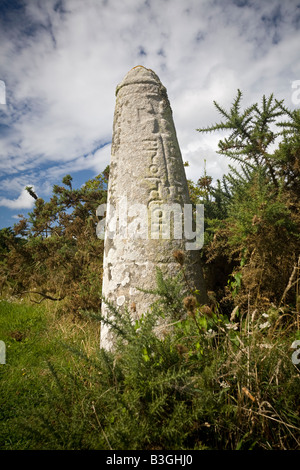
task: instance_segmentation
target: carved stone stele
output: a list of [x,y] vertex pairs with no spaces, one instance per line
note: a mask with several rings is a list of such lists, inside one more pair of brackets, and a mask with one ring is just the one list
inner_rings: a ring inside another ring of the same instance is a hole
[[[188,280],[199,292],[199,301],[205,303],[206,295],[200,261],[199,250],[188,249],[183,227],[180,239],[180,227],[173,221],[170,226],[160,210],[162,203],[169,208],[181,209],[190,204],[188,188],[184,167],[166,89],[152,70],[137,66],[130,70],[116,89],[116,97],[108,190],[108,213],[105,221],[113,220],[117,225],[111,224],[105,231],[105,247],[103,267],[103,286],[102,295],[121,310],[126,307],[131,310],[133,319],[145,313],[156,297],[138,290],[138,288],[152,290],[156,288],[156,266],[166,275],[173,276],[179,272],[180,265],[173,256],[174,250],[181,250],[185,256],[185,267]],[[108,327],[102,324],[100,346],[106,349],[112,348],[113,338]],[[102,301],[102,313],[105,317],[108,312],[106,303]],[[112,226],[116,228],[115,236],[112,235]],[[170,217],[171,222],[176,219]]]

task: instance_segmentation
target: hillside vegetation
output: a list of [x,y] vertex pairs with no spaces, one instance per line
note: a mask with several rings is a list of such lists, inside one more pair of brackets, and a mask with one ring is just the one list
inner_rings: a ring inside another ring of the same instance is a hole
[[[231,158],[230,173],[215,183],[206,172],[195,182],[189,181],[192,203],[205,205],[205,244],[199,255],[202,259],[209,300],[206,305],[200,305],[184,281],[185,260],[182,252],[173,253],[181,269],[177,279],[166,279],[157,270],[157,302],[134,324],[129,314],[119,317],[116,306],[111,305],[114,320],[108,319],[117,337],[114,354],[99,349],[103,243],[96,235],[96,208],[105,201],[109,168],[79,189],[72,188],[72,177],[67,175],[60,186],[55,185],[49,203],[36,196],[31,187],[26,188],[35,200],[35,206],[28,218],[21,217],[17,226],[0,230],[0,339],[6,343],[7,363],[0,366],[0,449],[138,449],[143,450],[166,449],[274,449],[287,450],[300,449],[300,278],[299,208],[300,134],[300,111],[290,110],[271,96],[243,110],[240,90],[228,111],[215,102],[221,121],[198,132],[224,131],[226,135],[219,143],[219,158]],[[160,336],[154,334],[154,325],[163,318],[165,322]]]

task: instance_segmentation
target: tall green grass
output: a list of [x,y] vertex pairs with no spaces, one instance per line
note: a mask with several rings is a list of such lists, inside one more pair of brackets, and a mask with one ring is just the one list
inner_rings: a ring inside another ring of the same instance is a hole
[[[26,302],[18,302],[14,299],[7,300],[1,299],[0,304],[0,339],[6,344],[6,364],[0,364],[0,449],[40,449],[47,448],[47,439],[39,438],[35,428],[34,423],[38,415],[46,420],[51,413],[51,397],[56,395],[57,380],[52,367],[59,368],[61,374],[64,378],[64,388],[66,384],[66,377],[70,370],[77,373],[81,368],[77,360],[68,348],[75,346],[86,354],[89,354],[88,350],[93,348],[92,337],[99,344],[98,339],[99,329],[92,330],[89,326],[89,322],[67,317],[61,317],[51,305],[37,305]],[[57,402],[54,406],[61,406],[61,402]],[[64,392],[71,392],[72,386]],[[71,408],[76,405],[72,402]]]

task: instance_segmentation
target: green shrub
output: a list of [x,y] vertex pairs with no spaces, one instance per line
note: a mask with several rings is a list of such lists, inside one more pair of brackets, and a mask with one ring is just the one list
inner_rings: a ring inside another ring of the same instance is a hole
[[[290,346],[296,335],[295,325],[282,322],[283,311],[250,312],[241,319],[237,308],[229,319],[216,309],[206,305],[198,305],[192,295],[182,295],[181,279],[164,279],[159,273],[157,293],[160,297],[138,321],[132,322],[129,313],[119,316],[115,307],[111,307],[113,318],[109,320],[116,336],[114,352],[99,350],[87,357],[79,347],[70,348],[75,359],[72,363],[52,359],[49,363],[50,380],[44,381],[39,390],[40,403],[36,410],[30,410],[30,417],[24,413],[17,419],[22,425],[24,442],[31,443],[29,448],[56,449],[112,449],[116,450],[193,449],[299,449],[300,424],[299,409],[299,371],[292,362]],[[170,303],[170,289],[177,294]]]

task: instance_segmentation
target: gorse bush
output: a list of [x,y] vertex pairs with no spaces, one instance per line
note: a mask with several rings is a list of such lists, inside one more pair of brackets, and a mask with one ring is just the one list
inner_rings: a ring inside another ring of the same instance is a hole
[[[250,302],[253,308],[266,305],[273,301],[278,307],[295,267],[299,268],[300,240],[299,236],[300,230],[299,200],[300,190],[299,176],[300,162],[299,146],[300,142],[299,110],[291,111],[286,108],[271,95],[268,100],[264,95],[261,106],[255,104],[241,111],[242,94],[239,90],[236,98],[228,112],[217,103],[214,103],[223,120],[213,126],[198,130],[202,132],[227,131],[230,135],[219,142],[219,154],[231,159],[236,163],[235,167],[230,166],[230,173],[214,188],[210,184],[205,199],[209,199],[207,218],[207,233],[205,249],[205,261],[231,269],[229,277],[239,275],[241,282],[234,299],[229,295],[234,303],[247,311]],[[294,283],[286,294],[286,300],[295,312],[297,301],[297,289],[294,278]],[[223,296],[228,299],[228,292],[222,291],[218,300]],[[281,139],[277,149],[271,151],[278,139]],[[200,179],[197,186],[203,184]]]
[[[111,318],[107,320],[115,333],[114,351],[101,350],[87,357],[80,348],[73,348],[75,361],[72,367],[61,364],[49,363],[52,380],[43,386],[40,409],[31,411],[29,419],[23,416],[22,434],[33,448],[62,449],[140,449],[144,450],[165,449],[300,449],[299,384],[299,372],[291,359],[291,338],[278,322],[279,311],[270,312],[263,317],[252,311],[242,320],[234,310],[231,320],[209,306],[198,305],[195,296],[184,293],[182,279],[166,279],[158,272],[157,300],[148,312],[134,321],[128,312],[121,316],[115,307],[111,306]],[[171,287],[176,296],[171,303],[167,292]]]
[[97,311],[101,302],[102,273],[103,241],[97,238],[96,227],[98,221],[96,210],[99,204],[105,202],[108,173],[108,169],[92,180],[87,181],[80,189],[73,189],[70,174],[63,178],[63,186],[54,185],[52,198],[47,202],[37,196],[30,187],[26,188],[35,199],[35,207],[27,218],[21,217],[18,223],[14,226],[14,231],[6,229],[0,232],[0,242],[4,252],[0,266],[1,288],[3,292],[20,296],[30,293],[33,301],[38,303],[47,298],[60,303],[61,311],[71,311],[75,315],[80,314],[80,309],[86,308]]
[[[36,206],[28,219],[22,218],[14,228],[0,231],[0,269],[2,294],[28,295],[36,302],[55,302],[42,319],[43,328],[37,332],[38,343],[31,342],[29,322],[25,332],[9,326],[13,316],[4,309],[1,318],[9,346],[22,357],[34,357],[35,370],[26,361],[26,367],[1,368],[1,397],[9,397],[1,408],[0,449],[111,449],[115,450],[204,449],[224,450],[235,449],[300,449],[300,430],[299,365],[293,362],[291,344],[300,338],[300,304],[299,195],[300,145],[299,110],[291,111],[271,96],[241,111],[242,94],[239,90],[229,112],[215,104],[222,117],[222,122],[200,132],[227,131],[230,135],[219,142],[219,154],[232,159],[236,164],[216,185],[206,172],[196,183],[189,181],[191,201],[205,204],[205,224],[204,247],[198,255],[202,258],[208,290],[208,305],[201,305],[185,283],[183,252],[173,253],[182,268],[177,278],[166,278],[157,270],[156,300],[148,310],[135,317],[128,311],[121,314],[117,306],[108,303],[109,315],[105,318],[100,317],[103,241],[96,238],[96,209],[106,198],[108,169],[78,190],[72,189],[72,179],[68,174],[63,180],[63,186],[54,186],[52,199],[46,203],[29,188]],[[99,349],[99,322],[107,323],[113,333],[114,345],[112,352]],[[48,335],[45,324],[50,317],[54,319]],[[32,351],[26,353],[26,344],[32,345]]]

